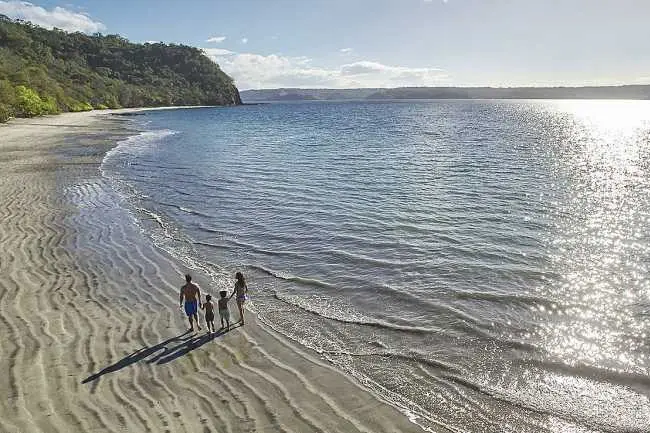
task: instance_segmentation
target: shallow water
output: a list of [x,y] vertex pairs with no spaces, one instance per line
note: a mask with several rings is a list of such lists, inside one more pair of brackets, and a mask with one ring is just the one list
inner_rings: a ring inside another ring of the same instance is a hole
[[144,132],[121,143],[104,159],[103,172],[126,199],[138,222],[157,244],[193,267],[211,274],[210,291],[231,288],[234,270],[243,269],[250,283],[253,308],[268,325],[315,350],[400,407],[422,425],[435,431],[647,431],[650,421],[650,283],[647,276],[650,259],[650,101],[425,101],[381,103],[298,103],[148,112],[139,126]]

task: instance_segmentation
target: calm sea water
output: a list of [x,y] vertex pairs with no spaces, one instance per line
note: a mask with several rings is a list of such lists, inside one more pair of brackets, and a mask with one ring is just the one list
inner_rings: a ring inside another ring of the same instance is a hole
[[233,271],[243,269],[252,290],[252,307],[268,326],[313,349],[404,410],[421,425],[435,431],[513,432],[562,431],[650,431],[650,102],[602,101],[424,101],[381,103],[300,103],[150,112],[139,121],[144,132],[125,141],[107,155],[103,166],[155,242],[191,266],[209,273],[209,292],[231,287]]

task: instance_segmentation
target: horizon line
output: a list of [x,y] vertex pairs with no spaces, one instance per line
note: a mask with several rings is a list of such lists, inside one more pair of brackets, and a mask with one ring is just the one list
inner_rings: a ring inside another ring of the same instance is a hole
[[501,90],[524,89],[586,89],[609,88],[634,87],[650,87],[650,84],[612,84],[610,85],[550,85],[536,86],[532,85],[514,86],[499,86],[479,85],[461,86],[463,85],[453,86],[414,86],[382,87],[348,87],[344,88],[328,87],[281,87],[259,88],[252,88],[241,90],[239,92],[252,91],[283,90],[332,90],[336,91],[347,90],[384,90],[407,89],[492,89]]

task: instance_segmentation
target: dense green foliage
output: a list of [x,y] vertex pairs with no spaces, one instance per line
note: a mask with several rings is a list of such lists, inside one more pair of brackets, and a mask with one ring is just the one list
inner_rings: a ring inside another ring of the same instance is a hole
[[88,35],[81,33],[69,33],[59,30],[48,30],[26,22],[12,20],[0,14],[0,123],[11,116],[28,117],[65,111],[82,111],[107,108],[184,105],[235,105],[241,103],[238,92],[231,79],[199,49],[183,45],[149,44],[136,44],[116,35]]

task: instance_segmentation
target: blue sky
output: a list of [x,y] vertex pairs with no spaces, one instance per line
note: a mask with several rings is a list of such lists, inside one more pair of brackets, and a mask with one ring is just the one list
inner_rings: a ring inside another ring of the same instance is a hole
[[289,87],[374,87],[474,85],[504,86],[650,84],[650,54],[646,48],[650,37],[650,0],[183,0],[36,0],[30,3],[8,0],[0,0],[0,13],[29,20],[44,26],[89,32],[116,33],[136,42],[153,41],[181,43],[199,47],[233,77],[239,89]]

